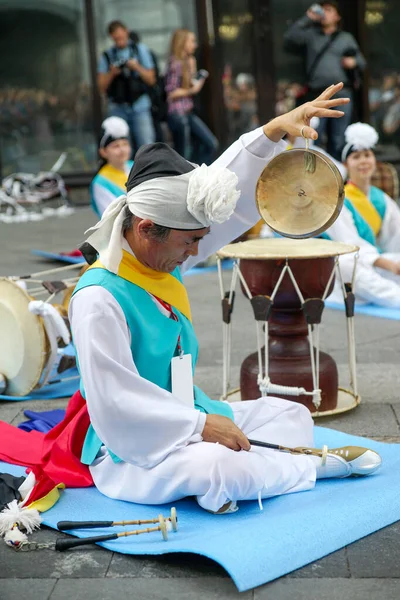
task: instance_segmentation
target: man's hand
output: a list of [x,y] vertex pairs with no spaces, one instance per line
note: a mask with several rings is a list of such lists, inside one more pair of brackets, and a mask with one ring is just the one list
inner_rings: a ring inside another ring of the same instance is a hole
[[137,69],[139,64],[137,59],[130,58],[126,63],[126,66],[132,71],[136,71],[139,69]]
[[109,70],[110,75],[114,78],[115,77],[120,74],[121,74],[121,69],[118,67],[112,64],[111,63]]
[[317,12],[314,12],[311,8],[307,10],[306,14],[312,21],[317,22],[321,21],[323,17],[323,15]]
[[345,69],[353,69],[356,67],[357,63],[355,57],[347,56],[348,57],[343,57],[341,61],[342,65]]
[[339,118],[345,114],[339,110],[333,110],[334,107],[346,104],[350,102],[349,98],[339,98],[331,100],[332,96],[343,88],[343,83],[339,83],[329,87],[319,96],[315,100],[306,103],[293,110],[274,119],[264,126],[263,130],[265,135],[273,142],[277,142],[287,134],[297,137],[301,136],[303,131],[303,137],[315,140],[319,137],[316,130],[310,127],[310,122],[313,117],[318,117]]
[[212,414],[206,416],[206,422],[202,434],[203,441],[221,444],[235,451],[246,450],[250,450],[250,444],[247,438],[239,428],[235,425],[231,419],[220,415]]

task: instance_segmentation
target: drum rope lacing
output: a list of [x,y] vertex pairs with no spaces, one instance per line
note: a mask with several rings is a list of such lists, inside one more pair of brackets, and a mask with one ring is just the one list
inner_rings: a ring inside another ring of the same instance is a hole
[[[313,386],[313,391],[307,391],[304,387],[285,386],[272,383],[268,375],[269,356],[269,330],[268,315],[266,319],[256,321],[257,349],[259,372],[257,381],[262,397],[273,394],[297,396],[306,395],[313,397],[312,401],[318,412],[321,402],[321,390],[319,386],[320,331],[318,323],[307,323]],[[223,317],[223,399],[226,399],[230,388],[231,352],[232,339],[231,334],[231,317],[236,286],[238,277],[250,301],[254,298],[240,269],[240,259],[234,259],[232,276],[229,291],[225,293],[220,257],[217,261],[221,301],[228,305],[228,311]],[[349,314],[347,302],[348,298],[353,294],[358,253],[356,253],[351,283],[346,290],[340,269],[339,257],[335,257],[335,263],[321,299],[324,304],[335,275],[338,274],[346,307],[349,369],[350,373],[350,384],[355,395],[357,395],[354,319],[354,311]],[[281,272],[270,298],[271,308],[284,276],[288,273],[304,310],[305,300],[286,258],[286,263]],[[262,345],[264,345],[264,367],[262,352]]]

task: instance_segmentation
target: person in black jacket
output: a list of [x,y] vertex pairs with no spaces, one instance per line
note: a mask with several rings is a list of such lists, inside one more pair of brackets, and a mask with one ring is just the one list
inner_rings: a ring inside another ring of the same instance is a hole
[[[304,52],[307,82],[304,92],[313,98],[317,96],[327,87],[335,82],[341,81],[345,84],[340,94],[343,97],[349,97],[353,101],[353,93],[356,81],[365,67],[365,60],[360,51],[357,42],[351,34],[340,29],[341,16],[338,3],[334,0],[312,5],[305,15],[293,23],[286,32],[284,36],[285,49],[290,52],[298,53],[301,48]],[[345,115],[342,119],[334,120],[322,119],[318,128],[319,140],[327,136],[327,150],[335,159],[340,160],[341,150],[344,144],[344,131],[351,122],[352,102],[344,108]],[[308,96],[300,97],[300,103],[306,101]]]
[[108,98],[108,116],[116,116],[125,120],[129,126],[134,147],[136,151],[141,145],[155,142],[155,134],[151,109],[151,100],[149,94],[149,87],[153,86],[156,81],[154,63],[149,50],[144,44],[132,42],[128,28],[120,21],[112,21],[108,27],[108,33],[114,41],[114,45],[103,53],[100,59],[98,67],[98,86],[101,92],[106,94]]

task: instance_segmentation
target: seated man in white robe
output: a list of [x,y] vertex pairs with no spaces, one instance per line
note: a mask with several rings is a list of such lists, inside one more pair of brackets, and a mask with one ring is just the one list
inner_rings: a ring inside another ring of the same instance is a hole
[[[330,100],[342,85],[330,87],[316,100],[275,119],[263,127],[244,135],[209,167],[192,165],[165,144],[144,145],[138,152],[127,185],[127,193],[110,205],[82,248],[92,265],[80,279],[70,304],[70,317],[81,377],[81,392],[86,401],[90,424],[84,440],[81,461],[88,465],[96,487],[107,496],[137,503],[162,504],[192,495],[205,510],[220,514],[237,510],[237,501],[259,499],[294,492],[311,490],[318,478],[370,475],[380,467],[381,460],[378,454],[366,448],[313,449],[313,423],[308,409],[300,404],[273,397],[231,404],[210,399],[192,383],[198,348],[191,320],[190,306],[181,276],[185,271],[249,229],[259,218],[254,198],[257,179],[268,161],[286,148],[280,140],[287,133],[315,138],[317,134],[309,125],[312,116],[340,117],[343,113],[332,108],[346,103],[346,99]],[[297,452],[281,452],[249,444],[249,438],[263,442],[300,447]]]

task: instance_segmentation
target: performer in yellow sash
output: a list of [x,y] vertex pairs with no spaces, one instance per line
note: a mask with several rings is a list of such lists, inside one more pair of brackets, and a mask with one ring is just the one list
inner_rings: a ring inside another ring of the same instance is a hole
[[129,126],[122,118],[116,117],[108,117],[102,124],[102,135],[99,146],[99,154],[103,163],[92,181],[90,190],[91,194],[91,205],[97,216],[100,218],[107,206],[116,198],[125,192],[125,186],[128,175],[133,165],[133,161],[129,160],[131,153],[131,147],[129,139]]
[[[303,451],[313,445],[313,423],[308,409],[302,405],[273,397],[233,404],[212,400],[192,382],[198,351],[187,293],[181,277],[185,271],[249,229],[259,218],[254,198],[257,180],[266,163],[286,147],[280,140],[287,133],[315,138],[317,134],[309,125],[312,116],[339,117],[343,114],[332,107],[346,103],[346,99],[330,100],[343,85],[339,84],[327,89],[319,98],[241,137],[210,166],[194,166],[164,143],[146,145],[138,150],[127,184],[127,193],[114,201],[106,210],[82,249],[92,267],[81,277],[70,303],[70,318],[81,376],[81,397],[85,400],[90,421],[78,460],[87,465],[98,489],[109,497],[140,503],[160,504],[193,495],[201,507],[215,513],[235,512],[237,501],[264,498],[313,488],[317,478],[369,475],[379,468],[381,461],[376,453],[365,448]],[[248,437],[269,443],[302,447],[298,454],[251,446]]]
[[[379,305],[393,307],[400,307],[400,209],[396,202],[380,189],[371,185],[372,176],[376,167],[376,160],[373,149],[378,140],[378,134],[370,125],[362,123],[354,123],[347,128],[345,134],[346,144],[342,153],[342,159],[348,173],[348,180],[345,186],[345,202],[343,210],[335,223],[326,233],[327,237],[334,240],[352,243],[360,247],[360,255],[355,284],[356,299],[362,302],[372,302]],[[346,280],[350,280],[353,266],[351,256],[340,258]]]

